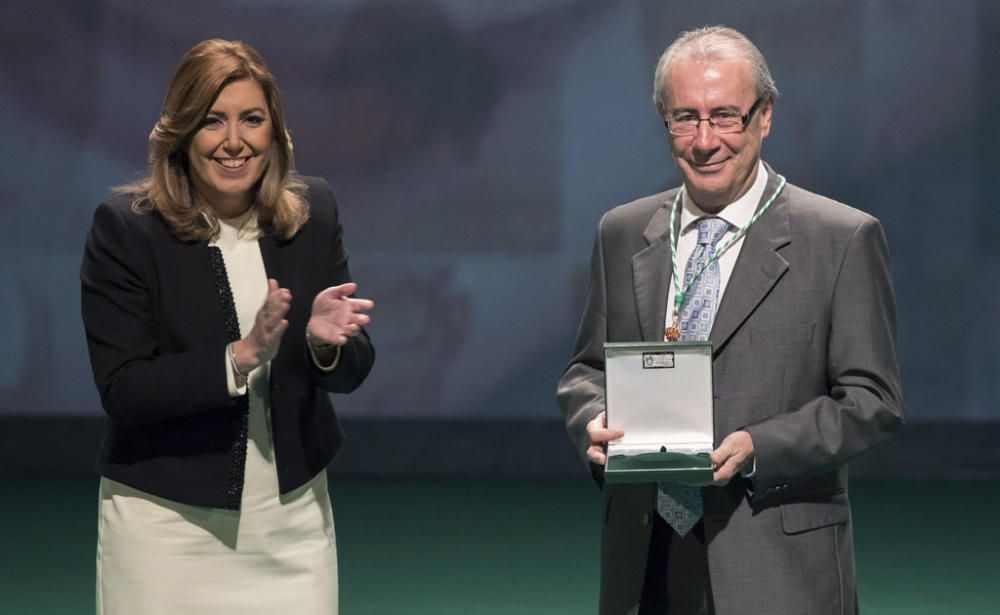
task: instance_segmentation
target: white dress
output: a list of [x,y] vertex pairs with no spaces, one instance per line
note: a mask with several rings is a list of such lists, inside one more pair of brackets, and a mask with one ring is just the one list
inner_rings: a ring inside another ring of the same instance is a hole
[[[101,478],[97,554],[97,615],[188,615],[263,614],[328,615],[338,613],[337,555],[333,520],[325,471],[291,493],[280,496],[270,429],[269,364],[252,371],[248,382],[249,402],[248,438],[241,511],[191,506],[158,497],[105,478]],[[250,212],[239,218],[221,222],[221,236],[211,243],[222,250],[243,337],[247,335],[266,296],[267,279],[253,224],[240,229]],[[230,391],[236,393],[235,383],[230,382]]]

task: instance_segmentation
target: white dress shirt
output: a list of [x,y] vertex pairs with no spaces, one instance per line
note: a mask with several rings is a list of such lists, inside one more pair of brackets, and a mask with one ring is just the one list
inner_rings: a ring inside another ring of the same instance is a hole
[[[768,175],[763,163],[759,161],[756,178],[748,191],[742,196],[714,216],[724,219],[729,223],[729,227],[718,244],[723,244],[741,228],[748,223],[753,216],[766,187]],[[700,218],[713,215],[705,212],[696,205],[685,190],[682,199],[680,217],[680,234],[677,240],[677,265],[679,269],[676,273],[681,284],[684,282],[684,270],[691,255],[697,244],[697,222]],[[721,283],[719,298],[720,306],[745,237],[741,237],[726,250],[719,258]],[[672,277],[669,290],[665,326],[669,326],[673,323],[674,301],[677,291]]]

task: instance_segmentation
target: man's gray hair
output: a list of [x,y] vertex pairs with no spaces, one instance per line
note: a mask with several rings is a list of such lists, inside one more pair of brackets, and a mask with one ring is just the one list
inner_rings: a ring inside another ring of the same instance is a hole
[[743,58],[749,62],[754,79],[757,96],[774,101],[778,96],[778,91],[763,55],[759,50],[746,36],[734,29],[723,26],[710,26],[682,33],[675,41],[668,46],[659,59],[655,72],[653,99],[660,109],[667,110],[667,74],[672,63],[677,59],[702,59],[707,60],[737,58]]

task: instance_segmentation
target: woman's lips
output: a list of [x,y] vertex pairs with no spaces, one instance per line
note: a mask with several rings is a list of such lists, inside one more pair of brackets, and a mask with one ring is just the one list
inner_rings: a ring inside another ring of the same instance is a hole
[[245,169],[246,169],[252,156],[246,156],[248,157],[230,158],[213,158],[213,160],[223,173],[230,174],[230,175],[239,174]]

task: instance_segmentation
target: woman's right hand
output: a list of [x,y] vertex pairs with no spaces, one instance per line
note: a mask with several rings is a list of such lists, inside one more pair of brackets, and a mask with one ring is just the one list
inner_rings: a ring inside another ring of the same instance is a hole
[[237,366],[243,374],[248,374],[254,369],[274,358],[279,350],[281,339],[288,326],[288,322],[285,317],[290,308],[292,296],[289,290],[279,287],[277,280],[268,279],[268,292],[264,303],[256,315],[253,327],[246,337],[233,344],[233,350]]

